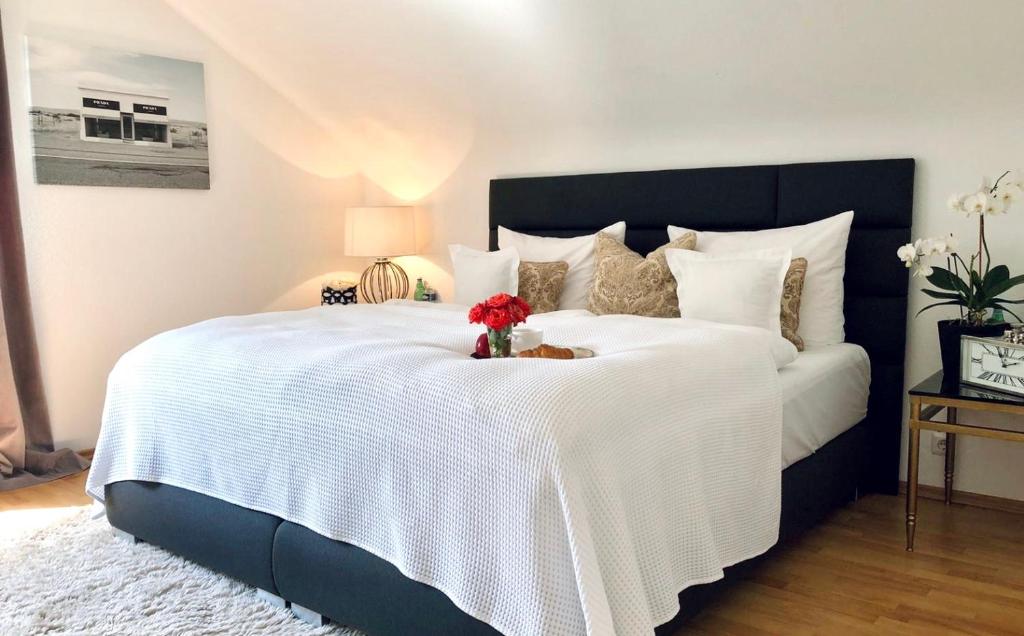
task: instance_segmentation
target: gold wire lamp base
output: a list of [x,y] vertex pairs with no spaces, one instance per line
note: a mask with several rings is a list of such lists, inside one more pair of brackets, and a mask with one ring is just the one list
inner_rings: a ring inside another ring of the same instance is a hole
[[361,277],[359,287],[365,302],[372,303],[380,303],[394,298],[402,299],[407,297],[409,290],[409,282],[405,271],[387,258],[378,258],[373,265],[366,269]]

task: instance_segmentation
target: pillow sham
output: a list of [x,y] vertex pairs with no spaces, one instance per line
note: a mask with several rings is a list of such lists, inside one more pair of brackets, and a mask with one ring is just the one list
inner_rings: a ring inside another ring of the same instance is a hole
[[[594,275],[594,251],[596,234],[567,238],[543,237],[520,233],[498,226],[498,244],[500,249],[515,248],[523,261],[544,262],[566,262],[569,268],[565,278],[562,294],[559,303],[559,309],[587,309],[587,297]],[[625,222],[618,222],[601,230],[620,241],[624,241],[626,226]]]
[[783,337],[793,343],[798,351],[803,351],[805,347],[804,341],[798,334],[800,322],[800,308],[802,297],[802,291],[804,284],[808,262],[803,258],[793,258],[785,277],[780,315],[781,333]]
[[677,293],[680,313],[683,317],[729,324],[764,328],[775,334],[781,334],[780,309],[785,278],[791,262],[791,249],[774,249],[754,251],[734,256],[715,256],[689,250],[669,249],[665,253],[668,264],[677,283]]
[[595,251],[595,269],[594,280],[588,296],[588,309],[595,314],[627,314],[652,317],[679,317],[679,306],[676,290],[676,283],[665,257],[665,250],[670,249],[692,250],[696,244],[696,234],[689,232],[649,253],[645,258],[609,235],[601,232],[596,236]]
[[535,262],[525,261],[520,263],[518,271],[518,296],[524,299],[530,306],[533,314],[546,313],[557,310],[565,279],[569,266],[565,261],[553,262]]
[[[790,248],[794,258],[805,258],[808,262],[801,301],[799,334],[807,345],[824,345],[842,342],[845,338],[843,309],[844,297],[843,279],[845,271],[846,251],[854,212],[848,211],[822,220],[804,225],[755,231],[735,232],[697,232],[697,250],[714,255],[721,255],[753,249],[776,248]],[[691,230],[669,225],[668,236],[672,240]]]
[[486,299],[495,294],[503,292],[514,295],[518,293],[520,256],[514,248],[490,252],[478,250],[462,245],[453,244],[448,246],[453,267],[454,287],[454,303],[471,306]]

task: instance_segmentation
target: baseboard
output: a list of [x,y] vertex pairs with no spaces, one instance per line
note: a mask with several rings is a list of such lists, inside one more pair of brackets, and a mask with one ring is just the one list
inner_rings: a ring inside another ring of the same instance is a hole
[[[1024,501],[956,490],[954,489],[952,499],[954,503],[976,507],[1002,511],[1020,514],[1024,514]],[[920,484],[918,488],[919,496],[928,499],[944,501],[945,495],[943,487]],[[906,482],[900,481],[899,490],[900,495],[906,495]]]

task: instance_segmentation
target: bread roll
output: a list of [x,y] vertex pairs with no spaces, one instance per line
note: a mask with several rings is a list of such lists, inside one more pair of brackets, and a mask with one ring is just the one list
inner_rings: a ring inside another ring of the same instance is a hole
[[517,357],[532,358],[563,359],[574,359],[574,354],[572,349],[568,348],[552,346],[552,345],[543,344],[535,348],[521,351],[517,355]]

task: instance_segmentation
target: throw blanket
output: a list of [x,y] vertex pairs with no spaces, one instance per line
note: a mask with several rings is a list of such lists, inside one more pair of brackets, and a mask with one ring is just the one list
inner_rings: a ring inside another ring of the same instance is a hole
[[568,361],[536,359],[473,360],[469,356],[481,327],[467,324],[465,308],[407,303],[361,305],[215,319],[156,336],[124,355],[110,375],[102,429],[86,490],[102,501],[105,483],[140,479],[173,485],[278,516],[362,548],[396,565],[407,576],[442,590],[463,610],[507,634],[643,634],[675,615],[681,589],[720,578],[724,567],[760,554],[776,543],[780,511],[781,393],[776,369],[793,352],[780,337],[754,328],[730,328],[689,320],[594,315],[584,311],[564,311],[529,318],[550,343],[590,347],[595,358]]

